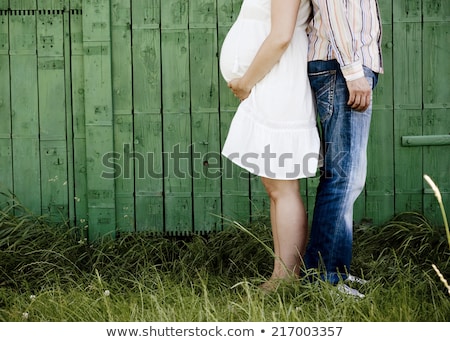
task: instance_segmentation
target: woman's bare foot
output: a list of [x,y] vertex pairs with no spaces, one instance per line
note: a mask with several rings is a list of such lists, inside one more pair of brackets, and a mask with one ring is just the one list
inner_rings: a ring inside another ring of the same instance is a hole
[[258,286],[261,291],[266,294],[272,293],[272,292],[276,291],[279,285],[280,281],[281,280],[270,278],[272,279],[270,279]]
[[297,275],[291,275],[293,276],[288,276],[281,278],[273,278],[275,277],[270,278],[266,281],[260,285],[258,286],[260,290],[267,294],[275,292],[281,284],[289,284],[299,279]]

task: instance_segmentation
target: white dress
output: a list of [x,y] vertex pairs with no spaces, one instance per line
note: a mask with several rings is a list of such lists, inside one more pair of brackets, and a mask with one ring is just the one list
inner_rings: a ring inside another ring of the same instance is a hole
[[[320,141],[317,127],[315,105],[307,74],[307,58],[308,40],[305,32],[311,9],[309,1],[302,0],[300,7],[295,30],[291,43],[279,61],[263,79],[255,85],[248,98],[241,102],[233,119],[221,153],[236,164],[253,174],[274,179],[296,179],[314,176],[317,170],[320,147]],[[244,0],[238,17],[225,38],[220,55],[220,67],[222,75],[227,82],[244,74],[270,30],[271,24],[271,0]]]

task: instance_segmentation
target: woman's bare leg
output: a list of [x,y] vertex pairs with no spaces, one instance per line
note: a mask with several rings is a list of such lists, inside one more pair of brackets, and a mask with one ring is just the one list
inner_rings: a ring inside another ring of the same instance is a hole
[[302,259],[306,246],[308,230],[306,211],[299,192],[299,180],[280,180],[261,178],[270,199],[270,210],[275,256],[273,273],[269,281],[262,286],[268,290],[276,285],[277,280],[286,279],[293,277],[298,277]]

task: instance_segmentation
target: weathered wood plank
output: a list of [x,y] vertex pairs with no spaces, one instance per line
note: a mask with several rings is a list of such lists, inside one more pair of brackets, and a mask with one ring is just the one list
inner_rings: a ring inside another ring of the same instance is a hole
[[136,230],[157,233],[164,233],[164,216],[163,183],[166,176],[166,171],[163,167],[163,158],[169,155],[162,153],[162,119],[160,114],[135,114],[134,141],[134,152],[131,145],[128,150],[128,156],[124,158],[126,162],[130,161],[134,161],[135,169],[134,173],[135,179],[136,209]]
[[304,201],[306,211],[307,211],[309,227],[311,225],[314,211],[316,195],[317,195],[317,189],[320,179],[320,173],[318,172],[316,176],[317,177],[312,177],[305,180],[302,180],[300,185],[301,187],[301,192],[305,191],[306,188],[305,203]]
[[393,3],[393,22],[422,22],[422,0],[394,0]]
[[448,22],[450,19],[450,2],[447,0],[423,0],[423,22],[436,21],[444,21]]
[[135,197],[136,223],[136,231],[157,234],[163,234],[165,225],[164,220],[164,203],[162,195],[150,195],[139,193],[137,193]]
[[216,194],[200,194],[194,195],[194,225],[193,229],[196,234],[205,234],[222,230],[223,226],[221,216],[221,201],[220,192]]
[[[111,2],[112,50],[112,76],[114,119],[114,151],[122,151],[125,145],[132,146],[133,140],[133,118],[132,114],[133,108],[132,83],[132,62],[131,39],[131,2],[114,0]],[[117,228],[119,232],[133,232],[135,229],[134,186],[134,177],[124,177],[124,175],[117,175],[115,182],[115,188]]]
[[450,56],[450,49],[448,45],[442,42],[449,41],[450,33],[450,22],[424,22],[423,27],[423,100],[425,108],[450,108],[450,87],[448,87],[448,79],[444,75],[450,76],[450,63],[448,63]]
[[41,215],[41,184],[40,165],[39,140],[36,138],[18,137],[13,140],[13,173],[14,177],[13,186],[14,194],[22,205],[33,214],[37,215]]
[[[114,208],[114,179],[109,166],[109,161],[114,152],[112,148],[108,151],[107,149],[110,145],[111,140],[110,129],[106,126],[86,126],[86,138],[87,150],[86,155],[87,161],[86,165],[87,169],[88,193],[94,195],[89,200],[89,204],[93,206],[102,206]],[[89,146],[89,141],[93,144]]]
[[74,145],[74,182],[75,184],[73,202],[74,200],[76,225],[83,228],[88,225],[88,201],[87,178],[86,145],[86,138],[74,138],[73,147]]
[[392,146],[394,145],[392,134],[394,122],[393,113],[391,110],[379,110],[376,115],[372,115],[371,132],[369,137],[368,152],[369,157],[368,159],[367,176],[365,192],[366,197],[366,216],[373,219],[376,224],[384,222],[392,217],[394,213],[394,154]]
[[[12,133],[14,137],[37,137],[39,132],[38,113],[38,92],[37,67],[36,56],[22,55],[11,56],[10,62],[11,70],[11,96],[12,118]],[[22,82],[26,78],[28,82]]]
[[[70,57],[71,63],[71,93],[73,148],[74,169],[73,176],[74,187],[73,196],[75,214],[75,224],[81,228],[85,237],[87,237],[88,217],[87,173],[86,160],[86,140],[85,117],[85,102],[84,98],[85,94],[84,73],[83,41],[82,28],[82,15],[77,11],[70,16],[70,49],[71,53]],[[81,0],[79,4],[81,6]]]
[[89,239],[95,239],[105,236],[114,236],[116,228],[115,182],[105,174],[105,157],[109,156],[114,150],[113,106],[112,93],[112,77],[111,72],[112,68],[111,21],[110,0],[83,0],[83,40],[85,87],[84,91],[85,99],[86,146],[88,207],[89,217]]
[[423,147],[418,147],[410,148],[401,146],[401,137],[407,135],[423,135],[422,126],[423,121],[421,110],[396,110],[394,118],[394,144],[395,162],[394,166],[395,172],[395,210],[397,214],[404,211],[416,211],[421,212],[423,208],[422,199],[422,189],[423,161]]
[[378,0],[378,3],[380,12],[381,20],[383,25],[388,24],[392,24],[393,16],[393,1],[395,0]]
[[170,234],[187,234],[191,232],[193,227],[192,216],[192,185],[191,124],[190,115],[186,114],[165,114],[163,117],[163,131],[164,141],[163,146],[164,154],[168,156],[167,164],[164,169],[167,169],[167,176],[164,180],[165,208],[165,218],[166,232]]
[[37,18],[37,44],[38,56],[64,56],[64,37],[63,20],[63,16],[62,12],[57,14],[45,13],[38,13]]
[[384,73],[379,75],[378,82],[373,95],[373,107],[374,115],[377,115],[377,111],[380,109],[392,109],[394,104],[394,78],[393,39],[392,25],[385,24],[383,27],[383,39],[382,43],[383,65]]
[[[85,103],[84,64],[83,51],[81,15],[73,15],[71,18],[71,79],[72,83],[71,87],[72,91],[73,130],[74,139],[84,139],[86,135],[85,132]],[[85,149],[85,145],[81,148]]]
[[88,125],[86,128],[86,143],[87,149],[86,151],[87,191],[89,227],[89,238],[94,240],[107,235],[113,236],[116,228],[115,213],[115,192],[114,179],[112,179],[104,173],[108,171],[105,165],[105,158],[113,151],[112,136],[112,126]]
[[162,109],[161,90],[161,52],[160,43],[161,45],[160,31],[156,29],[133,29],[132,35],[133,53],[133,91],[134,113],[161,113]]
[[198,233],[203,233],[213,231],[217,231],[221,229],[221,191],[220,146],[219,117],[218,113],[192,113],[192,171],[193,185],[194,207],[194,231]]
[[[39,153],[38,130],[38,112],[37,79],[36,40],[36,34],[35,29],[36,19],[34,14],[15,13],[9,16],[10,54],[11,106],[12,134],[14,139],[13,146],[13,187],[14,193],[26,208],[39,215],[41,211]],[[27,78],[27,82],[22,81]]]
[[65,83],[64,85],[65,93],[66,133],[67,173],[67,190],[68,216],[66,221],[71,227],[76,223],[74,198],[75,194],[74,169],[74,154],[73,121],[72,101],[71,66],[72,63],[71,58],[71,35],[69,34],[71,25],[70,23],[71,11],[63,11],[63,32],[65,32],[63,40],[64,50],[63,49],[64,57],[64,72]]
[[[250,196],[250,185],[248,172],[235,165],[228,158],[221,157],[222,161],[222,197],[223,215],[226,220],[237,220],[247,222],[250,220],[250,212],[251,204],[249,200]],[[233,111],[222,111],[220,115],[221,142],[222,146],[226,138],[231,120],[235,112]]]
[[161,0],[133,0],[132,5],[132,25],[133,29],[140,29],[144,28],[159,29],[161,21]]
[[162,57],[161,61],[162,65],[162,91],[163,107],[164,113],[190,113],[190,107],[189,61],[189,39],[187,30],[162,30]]
[[40,165],[41,163],[42,214],[47,216],[55,222],[64,222],[69,218],[68,203],[67,152],[66,141],[40,141]]
[[184,236],[191,235],[193,231],[192,204],[192,193],[171,193],[166,195],[164,208],[165,214],[165,234],[171,236]]
[[81,11],[73,11],[70,16],[70,39],[71,55],[83,55],[84,51],[83,50],[83,26],[82,19],[83,17]]
[[163,166],[163,157],[166,158],[168,156],[162,152],[162,120],[160,114],[136,114],[134,124],[134,155],[131,146],[129,151],[124,154],[129,154],[126,158],[127,160],[135,163],[136,191],[139,192],[162,195],[163,187],[163,179],[166,175]]
[[167,1],[161,0],[161,25],[162,29],[187,29],[189,20],[189,0],[177,0]]
[[[389,121],[388,126],[392,124],[394,100],[393,95],[393,40],[392,25],[388,23],[392,21],[392,1],[380,2],[380,8],[383,25],[383,39],[382,43],[383,63],[384,73],[379,76],[377,85],[373,94],[373,107],[372,122],[371,135],[374,148],[370,149],[368,153],[369,163],[378,163],[378,159],[380,155],[379,151],[375,147],[377,143],[376,141],[384,139],[386,133],[382,133],[383,127],[378,127],[383,120]],[[368,179],[369,186],[366,185],[354,204],[353,213],[353,221],[360,222],[364,219],[372,220],[376,209],[381,205],[377,203],[367,206],[367,202],[372,201],[386,201],[386,204],[380,204],[389,207],[387,215],[376,215],[375,221],[380,222],[391,215],[393,208],[389,208],[391,199],[389,199],[390,194],[386,193],[387,198],[376,195],[380,190],[376,186],[370,185],[370,181],[376,183],[377,181],[373,179]],[[371,170],[376,174],[376,167]],[[370,170],[368,176],[371,177],[371,172]],[[370,196],[375,194],[375,198]],[[391,183],[395,182],[392,178]]]
[[68,8],[69,2],[69,0],[37,0],[37,8],[41,10],[62,10],[66,8]]
[[110,41],[111,39],[110,0],[83,0],[82,4],[83,8],[83,38],[85,42],[89,42]]
[[[126,27],[127,31],[131,31],[131,6],[132,2],[134,7],[134,1],[110,0],[111,12],[111,26]],[[130,43],[122,47],[130,47]],[[129,32],[125,32],[125,36],[128,35]]]
[[0,0],[0,10],[8,10],[10,8],[9,5],[9,0]]
[[393,57],[395,61],[394,75],[394,107],[400,109],[422,109],[422,55],[421,50],[422,42],[421,23],[413,23],[407,22],[405,23],[395,23],[393,28],[394,40],[394,46]]
[[249,221],[270,215],[270,200],[266,191],[261,181],[261,178],[254,175],[250,175],[250,199],[249,197],[251,208],[250,206],[251,211]]
[[77,10],[83,9],[82,8],[82,1],[84,0],[72,0],[68,1],[70,2],[70,9]]
[[189,45],[190,51],[190,61],[191,105],[192,111],[199,112],[204,112],[217,111],[219,107],[218,90],[218,81],[219,75],[218,69],[217,46],[217,33],[215,29],[190,29],[190,41]]
[[9,15],[8,11],[4,11],[0,9],[0,55],[8,55],[9,53]]
[[0,74],[4,76],[0,78],[0,122],[3,122],[0,126],[0,138],[11,139],[11,100],[10,96],[11,92],[10,85],[10,73],[9,56],[0,54]]
[[116,225],[116,213],[115,208],[97,207],[89,207],[89,223],[87,228],[88,230],[88,239],[91,241],[99,241],[103,239],[107,239],[114,238],[116,233],[115,227]]
[[135,198],[133,193],[121,193],[116,190],[115,198],[116,202],[116,214],[115,212],[116,220],[116,234],[127,233],[131,233],[135,232]]
[[72,91],[73,130],[74,138],[85,138],[85,107],[84,60],[83,53],[82,30],[81,15],[71,16],[71,79],[72,83],[71,87]]
[[240,11],[241,6],[243,0],[217,0],[217,8],[218,22],[219,26],[225,26],[229,27],[234,23]]
[[74,149],[73,153],[74,157],[74,181],[76,185],[74,193],[75,213],[77,224],[81,224],[81,226],[87,225],[88,216],[87,209],[87,186],[86,151],[86,140],[85,117],[84,88],[84,71],[83,56],[72,56],[72,100],[73,122]]
[[96,239],[104,235],[110,235],[114,233],[116,228],[115,215],[115,188],[114,179],[104,177],[104,156],[114,151],[113,140],[113,128],[111,66],[110,44],[106,42],[85,42],[84,66],[85,82],[85,110],[86,130],[87,188],[89,215],[89,239]]
[[[9,138],[0,138],[0,176],[1,174],[0,181],[0,197],[4,194],[13,193],[13,175],[12,144],[12,140]],[[0,199],[0,209],[1,207],[1,203],[3,203],[3,199]]]
[[163,116],[163,126],[164,142],[163,146],[165,155],[168,155],[167,176],[165,180],[165,193],[184,193],[191,192],[192,188],[191,152],[191,128],[190,115],[182,114],[168,114]]
[[[115,175],[115,185],[116,207],[117,227],[120,232],[130,232],[134,231],[134,188],[135,181],[134,178],[134,165],[130,165],[130,171],[128,176],[120,172]],[[122,115],[115,114],[114,119],[114,152],[119,152],[120,158],[116,161],[124,161],[124,156],[122,152],[126,146],[133,146],[133,116],[128,114]]]
[[189,28],[216,28],[217,22],[217,0],[197,0],[195,1],[189,1]]
[[[450,165],[450,146],[446,145],[442,146],[427,146],[423,147],[423,172],[433,178],[436,182],[440,184],[440,190],[444,193],[450,193],[450,181],[449,177]],[[433,134],[437,135],[441,134],[449,135],[450,119],[448,109],[425,109],[423,112],[423,135],[429,135]]]
[[113,120],[112,96],[111,57],[111,48],[110,43],[103,42],[99,43],[85,43],[84,68],[85,66],[85,119],[87,125],[108,125],[112,126]]
[[[8,51],[8,16],[0,15],[0,74],[4,76],[0,78],[0,121],[3,123],[0,126],[0,192],[7,193],[13,191],[12,154],[11,125],[11,101],[10,96],[11,92],[10,85],[10,69]],[[0,203],[3,203],[4,199],[0,199]]]
[[[437,227],[443,227],[444,223],[439,204],[434,194],[428,191],[429,187],[428,182],[424,185],[427,192],[424,196],[424,208],[423,212],[426,217]],[[446,192],[441,192],[442,201],[445,208],[448,208],[450,204],[450,193]],[[440,187],[439,181],[435,184]]]
[[39,116],[40,140],[65,140],[67,135],[66,128],[66,104],[64,59],[51,57],[38,57],[38,81],[39,103]]
[[119,3],[123,4],[123,2],[116,2],[113,3],[114,11],[113,9],[112,35],[112,51],[113,49],[112,59],[113,105],[115,114],[132,114],[133,107],[132,88],[132,62],[131,39],[131,34],[130,25],[125,23],[130,21],[130,7],[120,7]]
[[13,15],[9,15],[9,30],[10,38],[9,36],[10,48],[10,55],[23,54],[36,55],[36,17],[34,13],[26,14],[21,12]]
[[36,0],[11,0],[9,5],[12,10],[33,10],[37,8]]

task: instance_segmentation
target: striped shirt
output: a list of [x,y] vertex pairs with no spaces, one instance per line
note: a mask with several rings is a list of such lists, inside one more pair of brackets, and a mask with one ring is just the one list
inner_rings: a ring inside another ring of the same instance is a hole
[[354,80],[364,76],[363,65],[378,73],[383,73],[381,46],[381,22],[377,0],[312,0],[313,8],[312,19],[308,27],[309,43],[308,61],[336,59],[339,63],[344,76],[347,81]]

